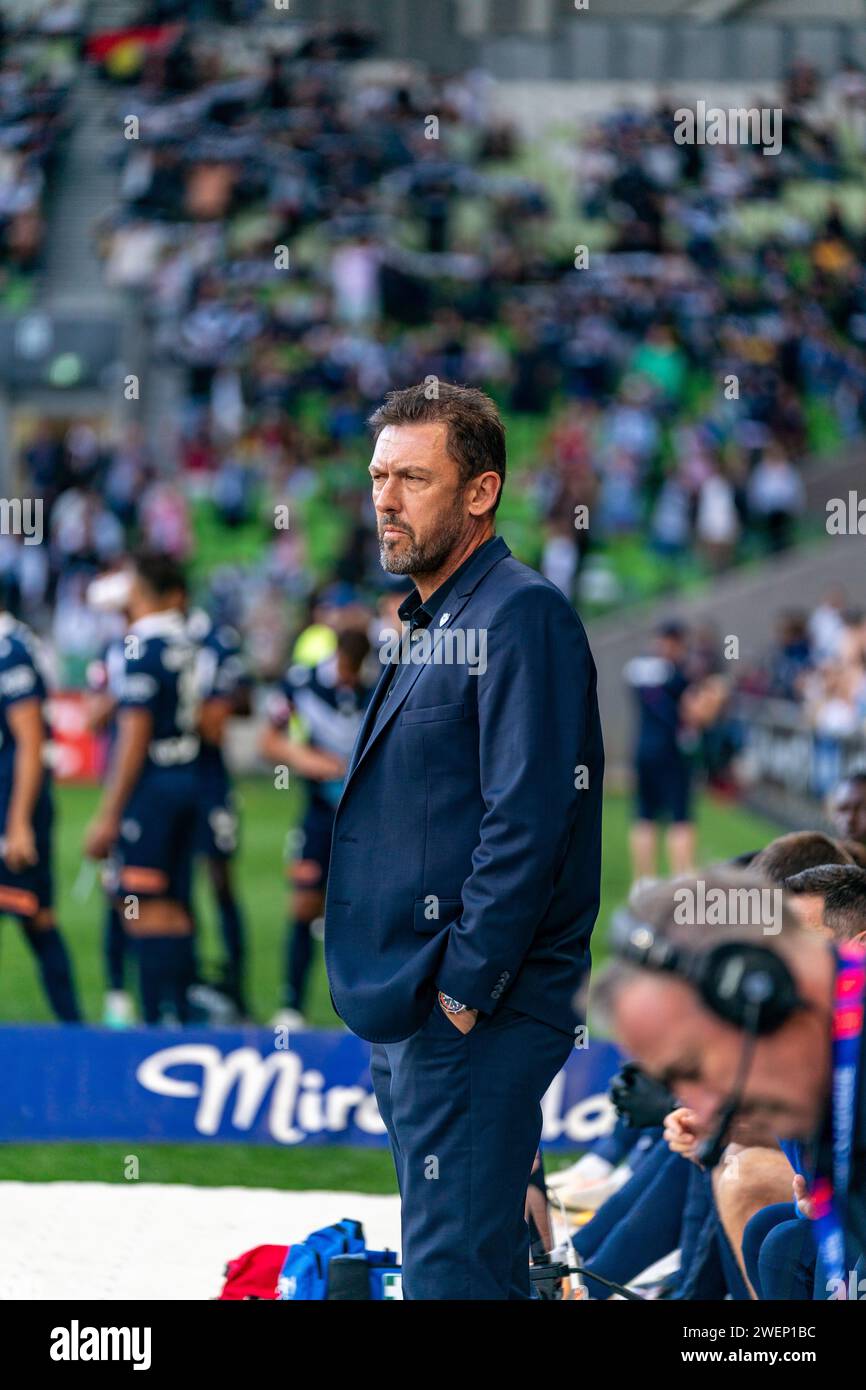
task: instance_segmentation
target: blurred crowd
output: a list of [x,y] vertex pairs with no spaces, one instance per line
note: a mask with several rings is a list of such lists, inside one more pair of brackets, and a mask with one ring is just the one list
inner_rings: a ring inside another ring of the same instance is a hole
[[7,295],[19,278],[39,269],[46,224],[46,187],[63,138],[69,127],[70,73],[41,50],[25,58],[7,46],[7,28],[0,13],[0,295]]
[[[311,613],[373,612],[376,594],[396,583],[378,572],[374,588],[357,589],[358,563],[350,547],[327,583],[315,583],[299,527],[275,528],[275,509],[295,492],[261,487],[257,510],[261,523],[247,563],[221,563],[218,549],[211,564],[201,565],[195,538],[196,492],[183,480],[161,471],[138,426],[130,426],[120,441],[112,444],[93,423],[45,422],[22,449],[21,460],[35,495],[42,499],[43,544],[33,546],[17,535],[0,536],[0,579],[13,611],[50,638],[64,683],[80,685],[87,663],[101,651],[109,635],[104,617],[87,603],[87,587],[95,576],[121,566],[134,548],[153,550],[196,567],[198,597],[216,617],[242,630],[254,672],[266,680],[283,671],[292,636],[303,629]],[[232,526],[228,508],[221,512],[218,488],[210,495],[225,527]],[[363,551],[371,538],[361,537]]]
[[[497,111],[490,80],[476,71],[446,78],[414,69],[390,77],[353,61],[375,50],[370,36],[355,30],[293,30],[293,46],[275,50],[267,30],[203,28],[162,3],[143,7],[139,22],[159,26],[131,66],[108,74],[124,87],[116,110],[139,117],[136,138],[119,140],[120,202],[95,229],[108,283],[139,296],[152,332],[154,365],[181,374],[180,404],[152,439],[133,426],[118,439],[96,421],[47,425],[20,450],[22,484],[46,499],[48,554],[6,542],[0,565],[20,591],[24,617],[42,627],[53,612],[59,642],[88,647],[89,626],[67,621],[81,609],[86,577],[140,541],[185,560],[201,552],[201,517],[220,538],[217,588],[237,587],[233,620],[270,630],[334,587],[372,603],[383,587],[366,480],[366,417],[387,389],[429,378],[484,386],[506,409],[512,445],[512,481],[505,529],[519,555],[537,565],[577,603],[616,598],[584,559],[626,540],[673,585],[685,560],[714,573],[757,551],[778,552],[793,543],[805,505],[802,460],[814,447],[861,433],[866,415],[866,283],[861,265],[863,231],[837,193],[863,163],[864,78],[853,65],[825,84],[803,64],[789,76],[782,150],[770,159],[758,147],[677,145],[671,106],[614,112],[575,134],[531,142]],[[818,215],[797,214],[787,196],[806,181]],[[272,524],[279,504],[289,507],[289,527]],[[592,249],[575,256],[576,227]],[[273,639],[247,632],[265,650]]]
[[861,736],[866,732],[866,613],[853,605],[845,589],[833,587],[813,611],[791,609],[779,616],[774,642],[761,666],[754,670],[742,683],[745,693],[795,702],[802,708],[809,726],[819,736],[842,741]]
[[[833,81],[849,101],[832,121],[817,104],[822,85],[807,68],[790,75],[782,152],[768,159],[758,147],[675,145],[672,108],[617,112],[557,147],[574,190],[564,211],[559,201],[560,170],[545,174],[537,149],[497,113],[485,76],[382,78],[346,60],[365,53],[365,39],[344,34],[290,55],[255,45],[218,46],[181,25],[148,59],[132,94],[140,138],[124,142],[120,208],[99,230],[107,278],[144,296],[159,358],[184,372],[184,401],[168,450],[187,479],[207,477],[226,523],[234,526],[255,507],[260,488],[315,491],[340,478],[336,500],[368,534],[372,524],[356,469],[366,415],[387,389],[434,377],[480,384],[531,428],[521,494],[544,526],[535,560],[574,597],[582,554],[621,535],[647,536],[657,557],[672,564],[688,553],[718,571],[757,545],[776,552],[791,543],[804,501],[800,462],[817,441],[813,414],[836,439],[860,433],[866,408],[862,234],[835,199],[836,187],[860,169],[864,149],[845,113],[856,100],[855,70]],[[793,213],[785,195],[805,180],[817,185],[817,220]],[[593,246],[583,261],[562,240],[562,211]],[[354,580],[369,578],[370,546],[347,561]]]

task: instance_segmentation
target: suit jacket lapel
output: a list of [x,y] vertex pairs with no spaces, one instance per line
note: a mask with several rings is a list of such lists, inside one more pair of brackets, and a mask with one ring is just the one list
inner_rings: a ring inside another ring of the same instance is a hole
[[[357,740],[344,785],[341,801],[345,797],[354,774],[402,705],[427,666],[433,664],[433,654],[444,636],[445,625],[434,627],[431,651],[426,661],[415,664],[402,682],[396,697],[392,696],[377,707],[377,697],[388,672],[387,665],[378,684]],[[456,585],[453,595],[446,598],[447,626],[451,625],[466,605],[475,589],[492,567],[511,552],[501,537],[496,537],[480,556],[478,566],[469,566]],[[375,720],[371,730],[372,708],[377,708]],[[393,677],[397,680],[400,674],[399,669]]]
[[385,664],[372,696],[365,710],[362,722],[353,750],[347,771],[346,780],[351,776],[368,739],[370,729],[380,710],[380,698],[383,684],[387,681],[390,673],[390,666]]
[[[429,656],[422,662],[411,664],[408,674],[401,680],[399,690],[388,698],[379,709],[371,732],[363,745],[359,742],[358,746],[360,752],[349,771],[344,789],[344,796],[352,774],[364,760],[387,726],[404,703],[409,694],[425,669],[433,663],[433,653],[444,638],[445,626],[434,628]],[[468,594],[450,615],[449,621],[458,615],[468,601]],[[394,675],[395,682],[400,676],[402,667]]]

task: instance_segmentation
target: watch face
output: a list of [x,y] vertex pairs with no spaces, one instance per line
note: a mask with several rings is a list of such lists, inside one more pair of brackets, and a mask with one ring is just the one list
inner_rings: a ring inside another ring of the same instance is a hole
[[440,992],[438,997],[441,1005],[448,1012],[454,1013],[461,1012],[464,1006],[452,997]]

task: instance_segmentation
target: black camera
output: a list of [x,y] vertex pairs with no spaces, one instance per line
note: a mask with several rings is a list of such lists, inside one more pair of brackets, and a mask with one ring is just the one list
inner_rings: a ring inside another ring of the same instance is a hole
[[630,1128],[656,1127],[662,1124],[666,1116],[677,1107],[676,1099],[666,1086],[643,1072],[636,1063],[627,1062],[613,1078],[609,1088],[609,1095],[617,1113]]

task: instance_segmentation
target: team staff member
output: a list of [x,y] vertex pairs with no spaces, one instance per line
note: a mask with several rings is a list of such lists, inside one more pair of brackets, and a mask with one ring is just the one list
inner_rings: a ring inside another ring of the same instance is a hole
[[6,611],[0,614],[0,824],[4,828],[0,855],[0,913],[16,917],[38,965],[43,987],[55,1016],[64,1023],[81,1021],[68,953],[55,921],[53,906],[52,849],[53,813],[50,776],[46,763],[47,732],[44,717],[46,690],[33,634]]
[[[350,629],[338,634],[335,654],[313,668],[296,663],[289,668],[281,690],[269,701],[269,723],[259,744],[263,756],[276,765],[285,765],[304,778],[307,802],[292,870],[294,919],[289,929],[285,991],[282,1006],[273,1022],[295,1028],[307,1026],[304,1014],[312,954],[312,923],[323,915],[335,812],[350,755],[373,690],[365,665],[371,646],[365,634]],[[307,742],[288,735],[292,715],[297,715],[306,731]]]
[[506,468],[504,429],[493,402],[479,391],[439,383],[435,395],[425,385],[391,393],[371,419],[376,441],[370,469],[383,569],[412,577],[416,587],[400,607],[406,641],[394,646],[356,743],[335,822],[326,908],[325,959],[335,1007],[351,1029],[374,1044],[371,1067],[377,1100],[389,1134],[402,1198],[403,1287],[409,1299],[500,1299],[529,1297],[526,1191],[541,1132],[540,1101],[574,1045],[574,995],[589,967],[589,940],[598,909],[603,759],[594,666],[582,625],[561,591],[514,559],[493,526]]
[[112,855],[116,863],[116,890],[125,927],[138,944],[140,990],[144,1021],[153,1024],[165,1018],[185,1023],[190,1015],[187,992],[194,976],[193,927],[190,905],[192,859],[199,802],[196,651],[188,636],[184,611],[186,588],[183,572],[169,557],[145,553],[134,560],[128,606],[131,624],[124,643],[124,671],[119,694],[115,751],[105,792],[85,838],[85,852],[97,861]]
[[657,630],[654,654],[631,659],[623,674],[634,695],[639,719],[635,752],[636,814],[630,838],[634,880],[655,876],[657,869],[657,829],[659,822],[668,821],[667,846],[672,873],[688,872],[693,866],[695,854],[695,832],[692,808],[692,767],[684,715],[684,699],[690,683],[686,670],[686,632],[680,624],[670,621]]

